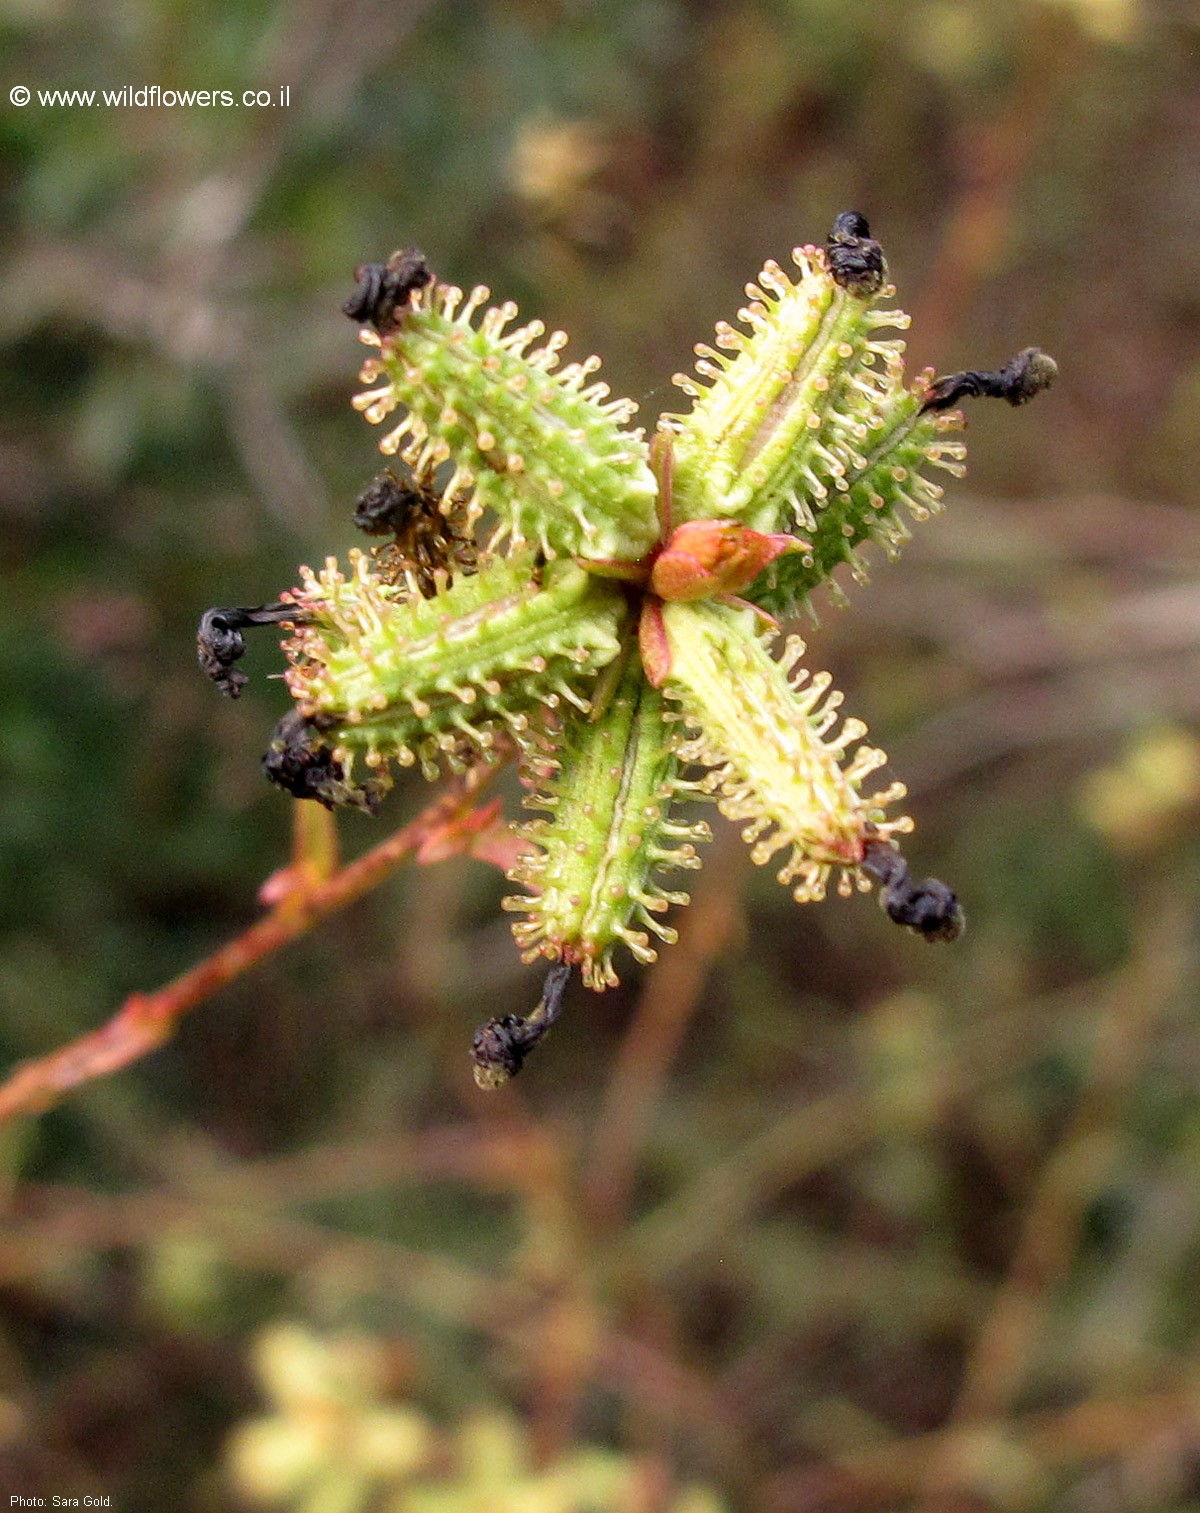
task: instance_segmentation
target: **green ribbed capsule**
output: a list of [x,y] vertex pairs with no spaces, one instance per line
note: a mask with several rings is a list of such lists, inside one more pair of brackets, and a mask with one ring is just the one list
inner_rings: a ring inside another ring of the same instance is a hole
[[904,388],[900,358],[895,358],[881,377],[888,386],[886,424],[875,429],[859,465],[845,474],[838,488],[825,497],[804,533],[810,548],[777,559],[745,594],[774,616],[789,616],[822,584],[838,595],[841,587],[833,577],[835,569],[846,562],[856,583],[866,582],[866,566],[857,549],[868,541],[877,541],[892,561],[912,534],[907,520],[924,521],[942,508],[943,488],[922,472],[932,466],[962,477],[966,447],[955,435],[964,426],[959,413],[921,413],[923,376],[914,392]]
[[[900,339],[909,317],[893,309],[883,254],[857,212],[837,217],[826,247],[796,250],[794,275],[769,261],[748,291],[741,329],[718,324],[714,346],[699,347],[698,378],[676,378],[694,402],[689,415],[664,416],[653,453],[630,423],[635,407],[593,381],[598,359],[558,366],[565,337],[535,321],[515,328],[516,307],[437,282],[414,250],[364,268],[347,313],[372,322],[357,408],[385,430],[380,449],[408,463],[420,530],[395,501],[366,523],[396,534],[375,563],[359,552],[345,574],[332,559],[297,590],[288,682],[298,707],[280,722],[265,763],[269,777],[300,798],[373,807],[382,783],[356,785],[349,771],[356,753],[371,767],[419,763],[427,776],[516,752],[537,818],[521,827],[527,852],[510,876],[529,891],[506,901],[523,954],[579,966],[589,987],[614,984],[613,952],[623,943],[642,962],[654,959],[652,937],[675,938],[662,916],[686,896],[664,889],[658,871],[694,867],[708,827],[671,819],[673,799],[711,797],[801,902],[878,880],[889,916],[930,939],[947,939],[962,926],[956,898],[944,885],[913,880],[893,840],[911,824],[886,815],[902,785],[871,792],[866,779],[885,761],[856,719],[843,721],[828,676],[798,669],[804,643],[792,636],[776,661],[763,641],[762,616],[790,614],[844,564],[861,577],[860,547],[872,538],[894,556],[916,520],[939,508],[941,492],[925,470],[963,471],[959,415],[943,413],[960,398],[993,397],[1022,405],[1054,378],[1053,361],[1029,347],[999,369],[905,379]],[[225,692],[237,693],[245,625],[284,622],[279,604],[211,613],[200,622],[201,665]]]
[[586,984],[599,991],[618,982],[611,956],[622,942],[640,963],[656,959],[650,935],[673,944],[677,932],[661,918],[671,904],[686,904],[687,894],[665,890],[654,876],[658,870],[699,867],[695,844],[711,837],[705,823],[681,824],[669,815],[673,798],[695,787],[680,778],[675,724],[664,707],[662,695],[645,681],[638,658],[630,654],[608,690],[596,690],[596,718],[567,710],[553,756],[526,753],[522,761],[524,779],[532,791],[525,802],[550,814],[521,827],[532,851],[508,875],[534,892],[504,899],[504,907],[527,916],[514,924],[514,935],[527,961],[539,956],[579,964]]
[[639,559],[657,537],[656,487],[643,434],[624,427],[637,408],[631,400],[609,400],[607,384],[592,381],[600,361],[594,357],[557,368],[565,334],[554,331],[541,343],[546,327],[536,320],[509,331],[518,309],[512,302],[483,310],[491,291],[480,285],[465,300],[461,289],[436,282],[414,294],[399,329],[383,338],[365,327],[360,337],[380,350],[364,366],[361,378],[374,387],[354,400],[372,423],[381,423],[400,406],[406,413],[379,443],[384,454],[399,454],[421,477],[430,477],[443,463],[454,463],[444,485],[443,501],[465,500],[469,526],[490,510],[499,524],[492,545],[508,536],[515,551],[530,541],[548,555]]
[[355,551],[348,575],[330,558],[320,575],[307,571],[294,598],[309,617],[288,642],[288,685],[303,715],[319,719],[325,743],[343,754],[362,751],[369,767],[420,762],[428,777],[437,777],[441,761],[453,769],[492,750],[503,732],[522,742],[562,706],[587,711],[586,682],[616,657],[628,604],[619,589],[567,562],[539,564],[532,551],[496,560],[427,601],[379,578],[366,554]]
[[840,871],[839,886],[844,893],[853,886],[868,839],[883,839],[912,827],[908,819],[885,820],[885,807],[904,795],[900,783],[866,797],[860,791],[864,779],[887,760],[881,749],[856,745],[867,732],[862,721],[847,718],[835,735],[841,701],[827,673],[813,676],[795,666],[806,649],[799,637],[788,637],[782,662],[775,661],[755,633],[752,614],[712,603],[667,603],[662,611],[671,660],[666,690],[682,709],[688,738],[678,746],[679,759],[709,768],[704,784],[727,817],[747,824],[742,836],[752,847],[752,859],[761,866],[783,851],[788,856],[778,875],[800,903],[823,898],[831,871]]
[[[895,390],[876,368],[895,364],[904,342],[877,335],[881,328],[906,328],[910,318],[901,311],[878,309],[875,295],[864,298],[833,281],[824,251],[810,246],[792,252],[800,276],[793,282],[776,261],[767,261],[756,283],[747,285],[749,303],[738,313],[746,331],[722,322],[716,328],[716,347],[697,346],[699,381],[677,374],[674,381],[695,399],[689,415],[664,417],[675,433],[675,518],[733,517],[761,532],[811,529],[815,514],[850,474],[866,465],[873,434],[886,428]],[[895,288],[884,284],[878,297],[892,297]]]

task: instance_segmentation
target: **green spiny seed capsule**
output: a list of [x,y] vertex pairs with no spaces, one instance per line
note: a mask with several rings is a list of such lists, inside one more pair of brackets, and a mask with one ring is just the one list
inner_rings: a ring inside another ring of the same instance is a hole
[[[687,417],[664,417],[677,431],[674,489],[677,518],[735,516],[757,530],[811,529],[814,510],[844,485],[848,474],[865,466],[873,431],[884,428],[893,385],[875,369],[896,362],[904,343],[876,335],[881,327],[905,328],[910,318],[901,311],[876,309],[874,291],[865,298],[834,280],[825,251],[809,246],[792,252],[800,276],[794,283],[776,261],[767,262],[756,283],[747,285],[749,303],[738,314],[748,331],[721,322],[716,329],[716,347],[698,346],[700,383],[682,374],[674,379],[695,401]],[[892,285],[877,290],[880,298],[895,294]]]
[[586,985],[598,990],[617,983],[611,953],[622,942],[640,962],[655,960],[649,932],[671,944],[677,933],[660,918],[671,904],[686,904],[687,894],[664,890],[652,876],[657,870],[700,866],[694,843],[710,838],[704,823],[680,824],[669,816],[672,799],[693,786],[680,779],[674,726],[665,713],[661,694],[646,682],[636,656],[629,655],[610,694],[597,693],[595,719],[568,712],[553,755],[530,753],[523,757],[524,778],[533,790],[526,803],[551,815],[524,825],[522,832],[535,848],[509,875],[534,890],[536,895],[508,897],[504,906],[528,916],[514,925],[514,935],[527,961],[542,956],[580,964]]
[[775,662],[752,630],[753,616],[715,604],[669,603],[662,610],[672,664],[665,691],[681,706],[690,739],[679,746],[679,758],[710,768],[706,783],[727,818],[749,822],[744,834],[756,863],[764,864],[782,850],[790,853],[778,876],[802,903],[823,897],[831,870],[841,869],[840,890],[849,892],[869,838],[884,838],[912,827],[907,819],[884,821],[883,809],[904,795],[900,783],[863,798],[861,782],[887,760],[883,751],[866,746],[847,752],[867,731],[861,720],[846,719],[835,736],[841,699],[827,674],[788,673],[805,651],[800,637],[788,637],[782,662]]
[[608,400],[608,385],[592,381],[600,360],[592,358],[557,368],[566,336],[534,321],[508,332],[518,310],[511,302],[480,312],[491,292],[481,285],[465,298],[456,286],[433,283],[413,294],[401,327],[384,338],[364,327],[361,339],[380,350],[363,367],[362,380],[375,386],[354,401],[372,423],[380,423],[399,406],[407,413],[379,444],[383,453],[399,454],[423,477],[451,459],[454,466],[445,485],[445,498],[466,497],[471,525],[488,509],[499,522],[499,540],[508,535],[515,550],[532,541],[547,554],[619,559],[640,557],[656,539],[655,485],[642,432],[624,429],[636,408],[631,400]]
[[615,658],[628,605],[620,590],[567,562],[541,564],[530,551],[497,560],[427,601],[379,578],[365,553],[351,552],[349,576],[330,558],[320,576],[304,571],[302,588],[293,596],[307,616],[289,644],[288,684],[304,715],[320,717],[327,744],[340,753],[362,749],[369,767],[393,760],[408,766],[419,759],[428,775],[436,776],[441,759],[452,768],[491,751],[503,731],[520,740],[563,703],[585,711],[589,705],[578,684]]
[[847,563],[856,582],[866,582],[866,566],[856,549],[871,539],[879,542],[888,558],[894,560],[911,535],[908,520],[925,521],[942,508],[943,488],[926,476],[922,470],[932,466],[958,477],[964,473],[965,444],[956,437],[964,422],[958,413],[937,414],[922,410],[921,394],[926,375],[922,375],[914,389],[905,389],[898,356],[878,376],[888,387],[878,392],[887,421],[874,429],[859,466],[846,473],[842,487],[827,496],[815,512],[806,534],[809,549],[781,558],[766,571],[752,593],[753,601],[777,617],[793,613],[818,586],[826,585],[836,593],[838,586],[832,575],[840,564]]
[[797,670],[804,644],[789,637],[778,661],[768,653],[761,622],[795,610],[844,563],[861,576],[860,545],[874,538],[893,556],[918,520],[939,508],[941,492],[924,470],[964,471],[957,400],[993,397],[1021,406],[1051,384],[1057,367],[1040,348],[1027,348],[1000,368],[905,379],[901,341],[879,332],[908,325],[904,313],[876,307],[892,297],[883,250],[858,212],[838,216],[826,246],[795,251],[795,277],[769,261],[749,292],[741,329],[719,324],[714,347],[700,347],[699,380],[677,379],[695,401],[688,416],[664,416],[652,447],[628,424],[635,408],[592,381],[598,360],[558,366],[565,337],[535,321],[511,330],[517,307],[439,283],[415,249],[360,268],[348,312],[371,347],[356,405],[376,425],[399,412],[380,449],[410,465],[411,483],[385,475],[359,501],[358,524],[395,540],[373,556],[353,552],[345,574],[333,559],[282,601],[250,610],[210,610],[199,630],[200,665],[226,693],[238,692],[245,626],[290,625],[288,684],[296,705],[278,724],[265,763],[268,776],[298,798],[375,810],[387,773],[361,783],[350,770],[358,753],[370,768],[419,762],[426,775],[517,755],[537,818],[521,828],[527,852],[510,875],[529,892],[506,900],[524,956],[555,962],[537,1010],[488,1022],[476,1042],[476,1067],[489,1085],[514,1071],[557,1014],[573,966],[593,990],[615,983],[615,947],[652,961],[652,937],[675,938],[662,915],[686,897],[661,886],[658,870],[696,867],[707,826],[673,819],[674,801],[712,800],[743,828],[755,862],[783,861],[778,874],[800,903],[876,882],[889,917],[928,940],[951,940],[964,922],[954,891],[935,879],[914,879],[894,842],[910,821],[884,817],[904,788],[863,789],[884,758],[856,719],[842,722],[828,676]]

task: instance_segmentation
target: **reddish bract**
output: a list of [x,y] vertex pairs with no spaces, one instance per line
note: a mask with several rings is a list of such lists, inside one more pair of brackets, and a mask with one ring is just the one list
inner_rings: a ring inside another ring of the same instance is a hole
[[788,534],[763,534],[733,521],[693,520],[677,527],[655,560],[650,579],[651,592],[667,601],[692,601],[724,594],[736,594],[747,587],[772,561],[785,552],[805,548],[809,544]]

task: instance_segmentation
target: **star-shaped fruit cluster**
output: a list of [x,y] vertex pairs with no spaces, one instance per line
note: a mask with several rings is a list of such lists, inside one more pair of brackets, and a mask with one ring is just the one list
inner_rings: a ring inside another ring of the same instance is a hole
[[394,767],[419,766],[427,778],[514,758],[536,817],[519,826],[521,856],[509,875],[521,890],[505,900],[524,959],[555,962],[535,1014],[491,1023],[476,1037],[477,1072],[486,1083],[511,1075],[557,1013],[572,966],[593,990],[616,984],[616,947],[647,963],[677,935],[667,913],[688,900],[669,875],[696,868],[710,828],[692,807],[705,801],[741,825],[755,863],[772,863],[799,903],[878,884],[888,914],[928,939],[951,939],[963,926],[955,894],[936,880],[913,881],[895,840],[912,822],[894,811],[905,789],[873,778],[886,759],[857,719],[843,717],[829,675],[805,670],[803,640],[779,629],[842,564],[862,580],[861,548],[872,539],[894,558],[917,521],[939,510],[943,491],[927,472],[963,473],[961,398],[988,394],[1020,404],[1051,383],[1053,360],[1031,347],[997,371],[905,377],[899,312],[881,249],[860,214],[839,215],[826,244],[795,249],[792,273],[771,260],[750,285],[736,325],[718,323],[714,346],[699,345],[695,377],[676,375],[691,409],[661,416],[650,438],[632,423],[636,407],[595,377],[599,359],[560,362],[567,337],[535,320],[518,325],[516,305],[439,281],[415,249],[361,268],[347,310],[369,350],[355,407],[383,431],[379,451],[398,461],[359,497],[355,521],[381,544],[311,572],[277,602],[252,610],[211,610],[200,624],[200,661],[226,693],[238,693],[244,628],[262,623],[285,625],[291,712],[280,722],[264,764],[269,776],[299,798],[374,809]]

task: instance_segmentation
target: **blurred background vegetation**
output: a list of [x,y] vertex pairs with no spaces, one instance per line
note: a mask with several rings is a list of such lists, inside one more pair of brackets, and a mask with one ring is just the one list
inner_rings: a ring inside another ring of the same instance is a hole
[[[971,928],[954,948],[926,948],[861,899],[802,909],[720,834],[662,963],[572,1010],[516,1087],[487,1099],[471,1086],[465,1048],[482,1017],[527,1010],[538,992],[498,913],[499,874],[469,860],[409,871],[198,1009],[164,1052],[0,1132],[0,1491],[16,1496],[109,1496],[120,1513],[246,1508],[789,1513],[1200,1510],[1200,1026],[1196,1012],[1200,832],[1200,14],[1187,0],[220,0],[1,0],[4,87],[292,88],[290,109],[4,109],[0,117],[0,551],[1,1051],[5,1065],[49,1051],[200,958],[256,918],[255,888],[288,855],[290,801],[261,781],[258,757],[285,701],[269,632],[249,654],[255,681],[239,705],[221,701],[194,668],[194,623],[208,605],[264,602],[353,537],[349,504],[375,470],[374,436],[348,407],[360,350],[340,309],[356,263],[416,242],[446,278],[487,284],[605,356],[607,379],[653,415],[678,401],[668,382],[767,257],[821,238],[840,209],[866,212],[912,313],[912,366],[993,366],[1032,341],[1059,357],[1060,384],[1027,412],[973,408],[970,476],[895,565],[822,619],[810,642],[912,788],[913,864],[958,888]],[[340,821],[352,855],[427,801],[419,779],[397,789],[382,819]]]

